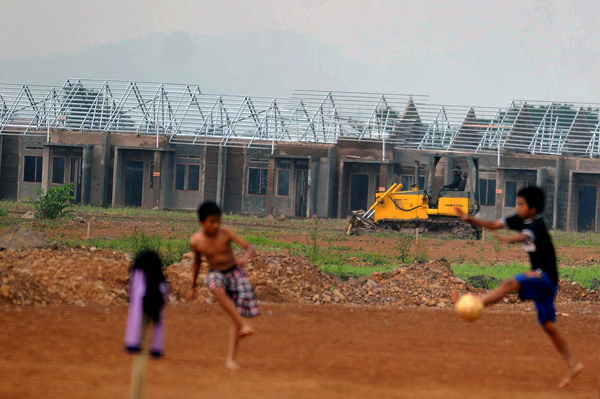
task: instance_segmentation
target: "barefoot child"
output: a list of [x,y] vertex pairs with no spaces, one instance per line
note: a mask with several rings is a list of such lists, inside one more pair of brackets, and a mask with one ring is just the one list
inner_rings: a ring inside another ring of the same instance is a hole
[[473,218],[458,208],[454,208],[461,219],[476,226],[494,230],[506,227],[519,233],[505,237],[495,236],[499,241],[509,243],[522,243],[525,250],[529,254],[531,265],[531,271],[502,282],[498,287],[481,298],[485,306],[499,301],[511,292],[518,292],[521,300],[534,300],[538,313],[538,319],[543,329],[552,341],[554,345],[565,361],[566,369],[565,376],[557,387],[564,388],[583,370],[583,365],[575,359],[567,342],[557,326],[554,301],[558,288],[558,271],[555,251],[551,238],[541,215],[544,209],[545,201],[543,190],[536,187],[526,187],[519,191],[517,195],[516,205],[517,215],[498,221],[489,221]]
[[[241,368],[236,361],[236,356],[239,340],[253,334],[253,329],[241,316],[249,318],[257,316],[260,312],[257,300],[249,280],[243,268],[254,254],[254,248],[232,231],[220,226],[221,210],[214,202],[205,202],[198,208],[198,217],[203,230],[193,235],[190,240],[190,245],[194,254],[194,262],[192,278],[192,285],[189,297],[194,298],[197,278],[201,263],[201,256],[205,255],[210,270],[206,279],[206,284],[220,305],[232,320],[229,331],[228,352],[225,364],[226,369],[235,370]],[[238,245],[245,250],[244,256],[237,259],[233,255],[232,242]]]
[[164,324],[162,318],[163,309],[166,302],[166,295],[168,291],[168,286],[162,271],[162,262],[156,253],[149,251],[145,251],[136,256],[131,272],[130,283],[130,302],[125,340],[125,347],[127,351],[134,354],[132,368],[131,399],[140,399],[144,397],[145,366],[148,350],[146,340],[148,329],[152,327],[152,334],[149,351],[153,357],[158,358],[163,355],[164,341]]

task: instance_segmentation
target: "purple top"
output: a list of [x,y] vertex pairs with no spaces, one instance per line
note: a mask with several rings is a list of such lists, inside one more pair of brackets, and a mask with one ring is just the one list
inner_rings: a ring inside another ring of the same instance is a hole
[[[143,299],[146,292],[146,280],[144,272],[140,268],[133,271],[130,282],[130,303],[125,338],[125,348],[130,352],[140,352],[142,348],[143,330],[148,326],[144,319],[143,303]],[[165,333],[163,318],[163,308],[159,313],[159,322],[152,325],[152,334],[150,346],[150,354],[155,357],[159,357],[163,355],[164,351]],[[167,300],[168,286],[166,282],[162,282],[158,287],[163,296],[166,305]]]

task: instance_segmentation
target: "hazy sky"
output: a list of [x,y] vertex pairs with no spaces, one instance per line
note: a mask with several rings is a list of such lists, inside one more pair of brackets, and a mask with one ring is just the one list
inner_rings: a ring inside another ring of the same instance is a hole
[[[177,81],[198,78],[184,82],[210,86],[210,90],[267,95],[280,95],[296,88],[379,91],[430,94],[434,100],[451,103],[505,105],[512,99],[528,99],[600,102],[598,69],[600,54],[598,49],[600,2],[591,0],[579,1],[525,0],[434,1],[396,0],[391,1],[339,0],[328,1],[290,0],[195,0],[146,1],[120,0],[87,1],[77,0],[3,0],[0,21],[4,34],[0,36],[0,81],[9,82],[54,84],[67,73],[78,73],[79,77],[140,79]],[[255,70],[243,72],[242,76],[256,76],[263,82],[266,75],[275,74],[281,77],[270,85],[253,85],[242,78],[234,85],[229,75],[220,76],[219,67],[208,71],[190,64],[180,71],[169,69],[166,77],[163,68],[149,69],[129,63],[122,70],[113,66],[120,61],[108,59],[120,45],[141,46],[153,34],[174,34],[191,43],[171,43],[171,53],[188,52],[223,63],[234,60],[237,65],[228,66],[230,73],[252,66]],[[285,41],[299,36],[307,43],[306,64],[292,74],[281,76],[282,63],[298,44]],[[258,38],[260,51],[246,51],[243,58],[211,46],[211,54],[202,54],[208,43],[221,44],[224,36],[232,47],[244,37]],[[93,72],[86,62],[79,63],[77,55],[93,53],[100,48],[107,57],[95,60]],[[38,69],[24,67],[37,60]],[[336,87],[314,87],[329,83]],[[273,40],[279,31],[282,41]],[[276,61],[260,63],[267,57]]]

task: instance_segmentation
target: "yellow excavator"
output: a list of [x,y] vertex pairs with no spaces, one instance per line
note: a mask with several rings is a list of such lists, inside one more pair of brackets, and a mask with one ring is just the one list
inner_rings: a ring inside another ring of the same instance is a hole
[[[395,183],[385,192],[377,193],[375,202],[368,210],[350,211],[349,218],[348,235],[369,233],[370,231],[419,229],[419,232],[438,233],[450,235],[460,238],[474,237],[478,239],[480,235],[480,230],[464,222],[457,217],[454,207],[460,208],[470,215],[475,215],[480,209],[479,200],[479,163],[477,158],[468,156],[445,155],[429,155],[427,167],[425,172],[424,187],[413,184],[410,190],[403,190],[403,185]],[[460,167],[453,167],[455,179],[458,173],[460,184],[449,187],[436,187],[435,174],[437,164],[444,158],[453,158],[455,165],[457,160],[468,165],[468,173],[464,173]],[[417,163],[414,182],[419,182],[420,168]]]

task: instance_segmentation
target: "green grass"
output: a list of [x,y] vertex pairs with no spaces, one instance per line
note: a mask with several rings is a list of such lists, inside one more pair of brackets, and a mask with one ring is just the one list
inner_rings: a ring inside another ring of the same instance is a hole
[[592,232],[572,232],[558,231],[554,231],[550,234],[552,234],[556,246],[561,247],[585,247],[600,248],[600,234]]
[[81,246],[103,248],[125,252],[133,256],[140,251],[147,250],[152,250],[159,253],[165,265],[169,265],[181,261],[183,254],[190,251],[189,246],[189,241],[186,239],[164,239],[154,236],[148,236],[143,233],[124,238],[120,238],[104,239],[98,238],[87,240],[78,240],[64,241],[65,244],[73,246],[79,245]]
[[348,247],[342,246],[334,246],[326,248],[319,247],[315,250],[314,246],[297,243],[287,243],[263,236],[249,235],[243,237],[260,250],[267,251],[277,251],[286,250],[291,254],[309,257],[314,264],[322,269],[326,273],[336,275],[344,280],[352,277],[356,278],[364,276],[369,276],[375,272],[384,272],[392,270],[398,263],[396,259],[385,255],[361,252],[351,252]]
[[[500,281],[513,277],[528,270],[529,266],[525,264],[515,262],[515,263],[491,266],[482,266],[468,263],[452,265],[452,269],[455,275],[456,276],[466,281],[469,281],[471,277],[480,276],[490,276]],[[498,283],[492,283],[486,288],[495,288]]]
[[600,288],[600,267],[596,266],[589,267],[563,267],[559,269],[560,277],[566,280],[574,281],[587,287],[588,288],[596,290]]
[[[452,265],[452,269],[455,275],[464,280],[468,281],[470,277],[479,276],[489,276],[501,281],[513,277],[530,269],[529,264],[515,263],[506,264],[491,266],[482,266],[469,263]],[[600,289],[600,266],[592,266],[590,267],[560,267],[559,272],[562,279],[576,282],[590,289]],[[492,283],[489,288],[495,288],[498,283]]]

